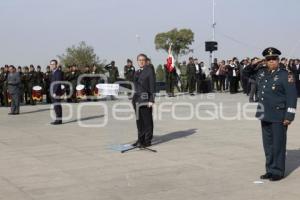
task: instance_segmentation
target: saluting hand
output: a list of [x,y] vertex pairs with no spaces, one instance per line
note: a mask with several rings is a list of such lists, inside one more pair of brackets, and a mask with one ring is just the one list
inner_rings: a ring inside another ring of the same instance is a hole
[[284,120],[283,122],[284,126],[287,126],[291,124],[291,121],[287,120]]
[[153,102],[148,102],[148,106],[150,109],[153,105]]

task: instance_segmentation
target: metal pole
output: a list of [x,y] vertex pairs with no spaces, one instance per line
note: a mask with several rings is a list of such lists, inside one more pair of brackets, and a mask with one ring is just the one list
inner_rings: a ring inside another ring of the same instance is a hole
[[[213,14],[212,19],[212,41],[215,41],[215,28],[216,24],[215,19],[215,0],[212,0],[213,5],[212,8],[212,16]],[[214,53],[213,51],[210,55],[210,67],[211,69],[212,65],[214,57]]]
[[215,0],[213,0],[213,8],[212,15],[213,13],[212,20],[212,40],[215,41],[215,24],[216,26],[215,19]]

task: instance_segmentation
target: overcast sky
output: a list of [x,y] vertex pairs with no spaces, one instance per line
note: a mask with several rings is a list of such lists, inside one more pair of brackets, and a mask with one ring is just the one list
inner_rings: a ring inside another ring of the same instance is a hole
[[[192,46],[194,50],[193,55],[207,62],[209,54],[204,51],[204,41],[211,40],[212,0],[0,0],[0,66],[7,64],[21,65],[22,66],[31,64],[44,66],[48,64],[49,60],[64,52],[66,48],[81,41],[86,41],[88,45],[93,46],[100,59],[115,60],[117,65],[123,68],[127,58],[134,59],[139,52],[143,52],[151,57],[155,65],[165,62],[166,53],[154,49],[154,38],[157,33],[168,31],[173,28],[191,28],[195,34],[195,42]],[[274,46],[280,49],[286,57],[300,57],[300,0],[216,0],[216,39],[219,43],[219,50],[214,56],[226,59],[234,56],[243,57],[260,55],[262,50],[269,46]],[[187,58],[182,56],[181,60]],[[140,39],[135,36],[139,35]]]

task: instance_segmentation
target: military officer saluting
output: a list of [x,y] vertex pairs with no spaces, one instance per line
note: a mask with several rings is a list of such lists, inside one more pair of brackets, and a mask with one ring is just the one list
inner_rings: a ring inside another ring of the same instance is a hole
[[293,75],[288,73],[288,71],[280,67],[279,62],[279,56],[281,53],[278,49],[271,47],[264,50],[262,54],[266,60],[266,67],[260,69],[257,74],[258,94],[259,102],[256,115],[261,121],[263,145],[266,159],[266,174],[262,175],[260,179],[268,179],[271,181],[277,181],[284,178],[285,169],[287,128],[294,119],[296,111],[297,97],[297,92],[295,87],[295,83]]

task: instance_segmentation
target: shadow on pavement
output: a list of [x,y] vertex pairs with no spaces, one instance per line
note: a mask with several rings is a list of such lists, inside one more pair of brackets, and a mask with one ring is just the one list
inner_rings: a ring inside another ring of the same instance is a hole
[[50,108],[44,108],[46,109],[41,109],[37,110],[24,112],[20,112],[20,115],[28,114],[37,113],[41,112],[50,111]]
[[286,163],[286,176],[288,176],[292,173],[297,169],[300,167],[300,149],[296,149],[294,150],[287,150]]
[[85,121],[99,118],[103,118],[105,116],[103,115],[98,115],[94,116],[86,117],[82,118],[69,121],[63,122],[63,124],[75,123],[79,121]]
[[188,130],[172,132],[164,135],[158,136],[154,136],[153,138],[152,145],[156,145],[168,142],[174,140],[190,136],[194,134],[195,134],[197,129],[188,129]]

